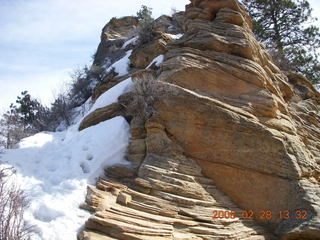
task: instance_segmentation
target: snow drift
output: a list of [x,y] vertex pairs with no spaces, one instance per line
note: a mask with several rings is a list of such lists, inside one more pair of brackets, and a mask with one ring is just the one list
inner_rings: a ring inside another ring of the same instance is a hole
[[[123,117],[116,117],[86,129],[80,132],[78,130],[79,125],[83,117],[78,117],[79,121],[74,125],[62,132],[42,132],[22,140],[19,145],[19,149],[11,150],[6,150],[1,156],[1,161],[6,165],[12,166],[16,169],[15,180],[27,194],[30,198],[31,204],[26,213],[25,218],[31,224],[36,226],[38,233],[33,239],[40,240],[53,240],[68,239],[75,239],[78,230],[89,216],[89,212],[79,209],[79,205],[84,201],[85,197],[87,184],[94,184],[96,179],[103,174],[104,168],[118,163],[125,164],[124,158],[130,136],[129,131],[129,125]],[[101,96],[92,107],[92,111],[100,107],[103,107],[113,102],[132,84],[131,79],[127,81],[123,82],[114,87]]]

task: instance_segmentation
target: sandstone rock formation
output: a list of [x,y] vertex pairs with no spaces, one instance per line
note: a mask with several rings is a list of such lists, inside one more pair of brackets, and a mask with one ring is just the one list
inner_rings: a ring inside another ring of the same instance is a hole
[[[136,34],[136,29],[139,22],[136,17],[125,17],[119,19],[115,18],[111,19],[111,20],[102,30],[101,41],[98,47],[97,52],[94,59],[94,65],[101,65],[108,55],[108,57],[119,58],[120,53],[118,53],[126,38],[130,38]],[[121,52],[124,52],[123,48]]]
[[[117,115],[123,115],[130,121],[132,138],[129,146],[126,166],[114,166],[105,170],[107,176],[100,179],[95,187],[89,185],[86,202],[82,207],[94,213],[79,236],[82,240],[105,239],[288,239],[320,239],[320,95],[304,77],[294,73],[282,72],[274,63],[267,51],[255,38],[251,30],[252,26],[251,20],[244,8],[235,0],[191,0],[184,14],[179,13],[171,18],[162,18],[163,25],[156,25],[162,32],[159,36],[165,36],[170,24],[176,23],[184,35],[181,39],[162,41],[161,50],[151,45],[158,44],[159,38],[145,47],[136,48],[131,60],[136,63],[131,72],[133,80],[139,85],[139,79],[156,79],[155,83],[149,84],[152,101],[145,99],[145,105],[149,105],[152,114],[134,114],[127,110],[137,97],[137,93],[132,93],[120,98],[118,103],[100,109],[88,116],[82,124],[82,129]],[[164,61],[159,68],[143,70],[151,61],[153,57],[165,53]],[[215,210],[237,213],[235,218],[212,218]],[[247,213],[254,213],[254,219],[242,217]],[[153,56],[146,59],[145,55]]]

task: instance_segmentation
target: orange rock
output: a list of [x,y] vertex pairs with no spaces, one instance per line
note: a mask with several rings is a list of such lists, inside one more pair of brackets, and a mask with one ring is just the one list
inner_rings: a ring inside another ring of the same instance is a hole
[[[149,74],[157,76],[157,88],[150,90],[154,98],[150,118],[144,123],[138,113],[131,116],[132,139],[128,149],[128,169],[121,169],[114,174],[117,184],[100,181],[97,186],[105,192],[88,191],[87,208],[95,211],[94,216],[87,221],[85,236],[89,236],[90,230],[115,239],[298,239],[320,239],[320,233],[320,104],[320,95],[305,78],[297,74],[283,72],[276,66],[267,51],[255,38],[251,30],[251,19],[242,6],[235,0],[192,0],[187,8],[181,28],[185,30],[183,38],[166,44],[164,61],[158,69],[138,72],[132,76],[138,79]],[[154,54],[140,47],[132,59],[138,67],[144,68],[151,58],[143,59]],[[235,219],[213,218],[213,210],[225,215],[229,211],[237,215]],[[254,212],[254,219],[242,219],[242,214]],[[284,211],[290,212],[290,218],[283,218]],[[118,189],[116,203],[114,189]],[[162,17],[168,25],[170,19]],[[112,172],[115,168],[110,168],[105,172]],[[108,197],[112,200],[103,205]]]

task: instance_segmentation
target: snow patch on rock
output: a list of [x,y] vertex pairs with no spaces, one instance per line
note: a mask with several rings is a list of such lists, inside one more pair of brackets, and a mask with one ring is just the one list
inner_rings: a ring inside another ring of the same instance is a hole
[[112,69],[120,75],[118,76],[122,76],[128,74],[128,68],[130,61],[130,59],[129,58],[132,52],[132,50],[128,50],[130,51],[127,51],[125,56],[111,65],[107,70],[107,72],[110,72]]
[[131,45],[135,45],[137,42],[139,38],[137,35],[136,37],[134,37],[128,40],[123,44],[122,49],[124,49],[128,46]]
[[164,55],[160,55],[155,58],[153,60],[148,66],[147,68],[149,68],[154,64],[158,67],[159,67],[161,63],[162,63],[164,59]]
[[91,113],[97,109],[107,106],[113,103],[117,102],[119,96],[130,91],[132,89],[133,83],[130,77],[129,79],[124,80],[101,95],[96,101],[86,115],[90,114]]

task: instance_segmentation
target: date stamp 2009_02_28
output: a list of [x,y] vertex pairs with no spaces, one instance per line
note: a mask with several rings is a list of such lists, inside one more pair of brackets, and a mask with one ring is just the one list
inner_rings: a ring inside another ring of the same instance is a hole
[[303,220],[307,219],[309,213],[305,210],[295,210],[297,211],[283,210],[276,211],[266,210],[257,211],[249,210],[236,211],[230,210],[231,211],[225,210],[213,210],[212,213],[212,218],[213,220],[222,219],[237,219],[235,218],[250,220],[270,220],[274,218],[277,218],[285,220],[289,219],[296,220]]

